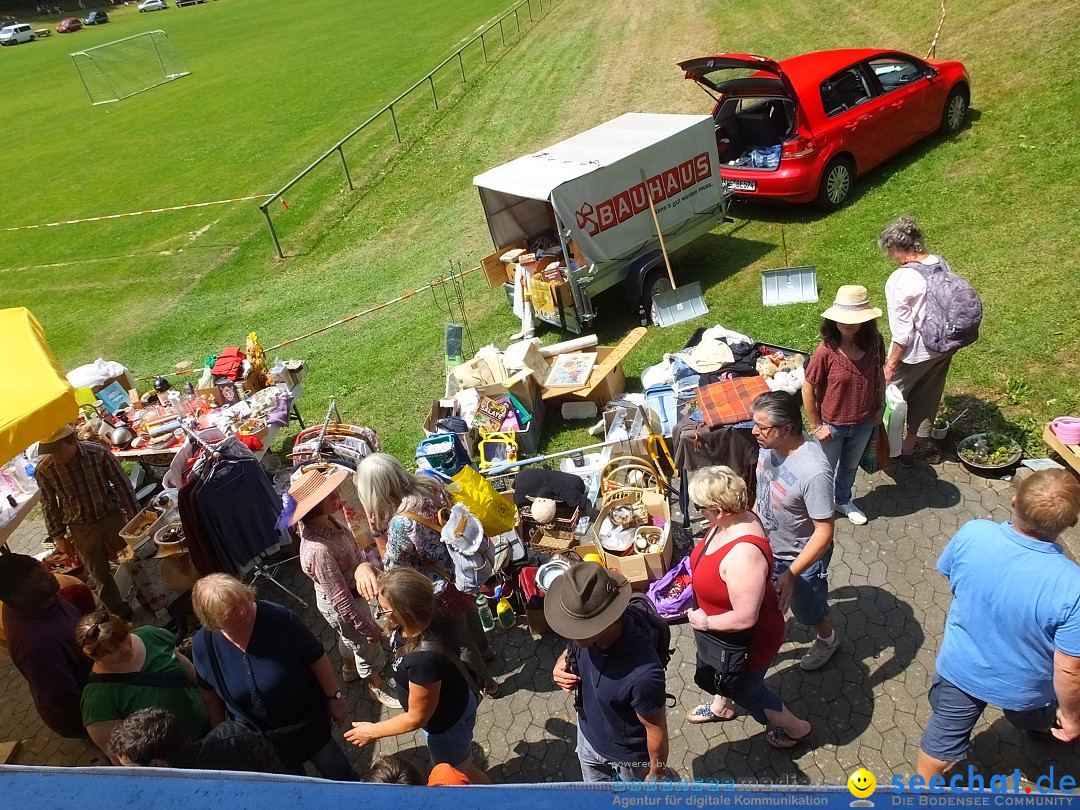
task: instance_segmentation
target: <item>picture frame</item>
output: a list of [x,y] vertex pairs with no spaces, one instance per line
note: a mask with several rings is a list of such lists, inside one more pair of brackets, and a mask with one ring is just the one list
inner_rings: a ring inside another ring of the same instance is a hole
[[550,370],[544,385],[548,388],[556,388],[560,387],[577,388],[586,385],[597,360],[597,352],[573,352],[558,355],[552,359]]

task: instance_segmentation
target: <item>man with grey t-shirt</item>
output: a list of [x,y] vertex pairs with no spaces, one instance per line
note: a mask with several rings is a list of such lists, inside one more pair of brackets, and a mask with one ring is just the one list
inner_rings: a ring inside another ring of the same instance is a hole
[[752,405],[753,433],[760,446],[757,472],[756,511],[770,540],[775,559],[774,574],[781,610],[785,612],[789,604],[796,621],[817,629],[815,642],[799,661],[803,670],[821,669],[839,649],[839,640],[829,616],[828,595],[828,566],[831,559],[834,527],[833,471],[823,451],[804,437],[798,399],[784,392],[771,392],[757,396]]

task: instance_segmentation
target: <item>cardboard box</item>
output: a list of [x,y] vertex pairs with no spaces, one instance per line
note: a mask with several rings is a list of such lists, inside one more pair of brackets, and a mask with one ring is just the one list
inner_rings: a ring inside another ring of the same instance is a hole
[[500,286],[508,281],[513,281],[514,264],[509,264],[502,261],[500,257],[508,251],[515,248],[525,250],[527,244],[522,240],[500,249],[481,260],[481,266],[488,284],[492,288]]
[[550,362],[542,356],[538,347],[533,340],[524,340],[510,345],[503,353],[505,366],[508,373],[515,373],[527,368],[532,371],[538,382],[545,380],[550,372]]
[[498,383],[476,386],[476,390],[481,397],[486,396],[497,399],[509,393],[514,395],[523,408],[530,413],[531,417],[526,430],[518,432],[519,458],[524,458],[538,453],[543,422],[546,406],[540,395],[540,388],[530,370],[526,369]]
[[531,632],[536,635],[541,635],[550,631],[550,627],[546,619],[543,608],[536,609],[526,608],[526,620]]
[[622,367],[622,361],[629,352],[645,335],[647,331],[645,327],[636,327],[615,347],[597,346],[597,361],[585,386],[574,389],[543,389],[543,399],[560,402],[590,401],[602,407],[625,392],[625,378]]
[[223,403],[220,390],[216,387],[211,387],[209,388],[202,388],[196,389],[196,395],[201,397],[209,404],[215,404],[220,407]]
[[458,389],[475,388],[492,385],[498,383],[507,377],[506,369],[503,364],[501,354],[494,353],[479,357],[475,357],[455,367],[451,371],[458,385]]
[[[440,432],[436,423],[439,418],[442,400],[436,399],[432,403],[423,425],[425,436],[430,436]],[[476,457],[479,438],[476,430],[472,429],[464,433],[455,434],[464,442],[467,451],[471,457]],[[454,404],[454,400],[450,399],[449,403]]]
[[128,391],[137,387],[136,382],[133,376],[129,371],[125,370],[125,372],[119,375],[111,377],[106,380],[100,385],[92,387],[91,391],[96,394],[113,383],[118,382],[124,391]]
[[[648,553],[634,553],[624,556],[602,552],[606,567],[619,571],[636,587],[644,587],[664,575],[670,567],[672,559],[671,517],[669,504],[665,494],[653,492],[643,492],[641,497],[651,517],[664,520],[662,546],[660,552]],[[636,498],[636,493],[623,498],[613,499],[601,510],[591,530],[591,534],[596,540],[596,546],[600,546],[598,534],[606,516],[615,506],[632,504]],[[581,547],[576,550],[582,555]]]

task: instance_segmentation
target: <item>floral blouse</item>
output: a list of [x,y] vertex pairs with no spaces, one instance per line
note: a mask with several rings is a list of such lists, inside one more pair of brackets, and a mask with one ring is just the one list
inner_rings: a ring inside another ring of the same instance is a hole
[[[383,567],[388,571],[399,566],[409,567],[427,575],[432,581],[434,588],[452,615],[459,615],[473,602],[472,598],[461,592],[430,566],[433,565],[453,576],[454,563],[438,532],[428,526],[402,514],[397,514],[390,521],[387,530],[386,552],[383,558]],[[426,499],[416,511],[421,517],[436,522],[440,505]]]

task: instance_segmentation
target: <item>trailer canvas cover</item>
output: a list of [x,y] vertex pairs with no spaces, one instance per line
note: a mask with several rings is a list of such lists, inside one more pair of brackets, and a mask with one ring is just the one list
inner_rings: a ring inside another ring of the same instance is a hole
[[674,234],[690,219],[718,208],[723,203],[713,118],[706,116],[628,113],[542,151],[513,161],[475,177],[496,248],[526,237],[533,237],[545,229],[541,212],[525,201],[550,201],[560,221],[585,256],[596,264],[629,257],[657,238],[641,173],[645,172],[664,234]]

